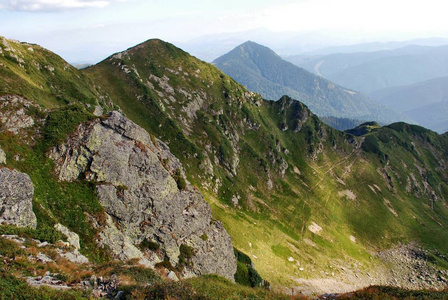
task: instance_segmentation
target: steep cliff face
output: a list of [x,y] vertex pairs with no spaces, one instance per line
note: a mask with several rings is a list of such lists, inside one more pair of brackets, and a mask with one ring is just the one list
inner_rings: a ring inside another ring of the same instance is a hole
[[[80,126],[75,134],[64,144],[51,150],[50,156],[56,163],[56,172],[61,181],[72,181],[80,178],[95,182],[98,199],[108,214],[107,226],[100,230],[100,243],[108,245],[117,257],[123,259],[139,258],[143,264],[153,265],[167,258],[173,266],[181,267],[181,276],[186,277],[203,274],[218,274],[232,280],[236,270],[236,263],[230,238],[219,221],[212,220],[210,207],[204,200],[199,192],[185,180],[183,168],[178,159],[171,154],[167,145],[151,136],[144,130],[118,112],[112,112],[102,120],[98,119],[88,124]],[[160,250],[152,251],[143,247],[147,243],[160,245]],[[185,256],[181,249],[189,249],[189,255]]]

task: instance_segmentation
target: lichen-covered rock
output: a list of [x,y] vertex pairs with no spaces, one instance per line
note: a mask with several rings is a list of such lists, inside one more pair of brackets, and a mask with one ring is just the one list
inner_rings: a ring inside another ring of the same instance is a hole
[[2,127],[8,131],[14,134],[18,134],[21,129],[27,128],[32,126],[36,123],[33,118],[27,114],[28,108],[37,106],[34,103],[19,96],[13,95],[8,95],[0,97],[0,122],[2,123]]
[[30,178],[27,174],[5,168],[0,168],[0,223],[4,223],[24,227],[36,227],[37,223],[36,217],[32,209],[32,202],[34,191],[33,185]]
[[[184,277],[205,274],[218,274],[232,280],[237,268],[230,237],[220,223],[212,220],[210,208],[200,193],[185,180],[183,169],[178,159],[171,154],[167,145],[151,136],[143,129],[117,112],[112,112],[104,120],[98,120],[86,125],[81,125],[68,142],[52,150],[50,155],[57,165],[56,170],[60,180],[71,181],[83,176],[88,180],[96,182],[98,199],[110,217],[107,227],[100,233],[101,243],[107,244],[118,257],[124,260],[134,258],[142,259],[142,254],[150,251],[141,251],[135,246],[145,240],[160,245],[161,256],[169,259],[172,265],[176,266],[179,261],[180,247],[183,243],[193,248],[194,255],[191,259],[192,263],[184,269]],[[157,259],[151,258],[146,261],[156,263]]]
[[99,234],[99,242],[100,246],[108,246],[116,257],[122,261],[126,261],[134,259],[138,259],[142,265],[150,266],[153,265],[135,245],[134,245],[132,240],[116,227],[111,217],[107,216],[106,225],[102,228]]

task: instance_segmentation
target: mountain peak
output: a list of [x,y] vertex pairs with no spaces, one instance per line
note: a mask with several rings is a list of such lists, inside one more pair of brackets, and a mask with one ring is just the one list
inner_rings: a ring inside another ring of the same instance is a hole
[[[274,59],[281,60],[280,56],[274,52],[274,51],[267,47],[250,40],[249,40],[236,47],[231,51],[227,54],[235,53],[234,54],[244,53],[248,53],[255,60],[254,55],[258,57],[262,56],[264,60],[265,59]],[[220,58],[216,59],[219,60]]]
[[160,39],[154,38],[141,43],[129,48],[124,51],[116,53],[109,57],[108,59],[112,59],[116,58],[120,59],[124,56],[129,55],[135,55],[143,57],[152,57],[160,59],[164,57],[169,57],[173,58],[178,57],[184,57],[188,54],[186,52],[170,43]]
[[376,120],[383,123],[387,123],[406,119],[397,113],[378,106],[370,101],[366,96],[351,91],[313,74],[284,60],[269,48],[251,41],[247,41],[214,61],[215,65],[238,82],[247,86],[247,88],[262,95],[265,99],[278,99],[283,95],[287,95],[304,103],[317,115],[357,119],[365,121],[370,120]]

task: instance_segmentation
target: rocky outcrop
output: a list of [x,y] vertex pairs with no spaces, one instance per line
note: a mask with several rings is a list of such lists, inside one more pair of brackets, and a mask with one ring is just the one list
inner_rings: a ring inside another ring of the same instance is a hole
[[[173,266],[179,265],[180,245],[187,245],[193,249],[193,254],[188,265],[184,267],[181,276],[186,277],[203,274],[218,274],[232,280],[236,269],[236,262],[230,238],[220,222],[212,220],[210,207],[204,200],[201,194],[185,180],[183,169],[178,159],[171,154],[167,145],[151,136],[143,129],[117,112],[113,112],[103,119],[98,119],[86,125],[81,125],[73,136],[64,144],[52,150],[49,156],[57,163],[56,171],[60,180],[71,181],[80,178],[96,182],[98,199],[105,209],[110,218],[100,235],[100,243],[107,244],[120,259],[138,258],[152,265],[162,259],[168,259]],[[147,244],[158,244],[159,249],[139,249],[135,246]]]
[[34,191],[33,185],[30,178],[27,174],[21,173],[15,170],[11,170],[7,168],[0,168],[0,223],[4,223],[24,227],[31,227],[35,228],[37,224],[36,217],[32,209],[32,203]]
[[28,114],[28,108],[37,106],[34,103],[19,96],[13,95],[8,95],[0,97],[0,121],[4,130],[8,131],[14,134],[18,134],[21,130],[27,128],[32,127],[35,123],[34,119]]

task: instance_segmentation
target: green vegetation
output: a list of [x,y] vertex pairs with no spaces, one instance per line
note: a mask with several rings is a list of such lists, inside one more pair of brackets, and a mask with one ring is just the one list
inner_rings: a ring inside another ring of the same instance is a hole
[[187,185],[185,179],[182,174],[180,170],[181,169],[176,169],[175,173],[173,174],[173,178],[174,178],[177,184],[177,186],[180,190],[184,190],[185,189]]
[[242,285],[253,287],[262,287],[269,288],[270,285],[268,281],[263,280],[256,270],[254,269],[253,264],[250,258],[245,254],[235,248],[234,247],[234,252],[237,259],[237,270],[234,276],[235,282]]
[[186,267],[184,266],[191,266],[192,263],[191,258],[192,260],[194,254],[194,250],[192,247],[185,244],[181,244],[179,248],[180,253],[179,256],[178,268],[180,272],[181,271]]
[[343,131],[354,128],[363,123],[363,122],[364,121],[347,118],[339,118],[331,116],[320,116],[321,121],[326,124],[335,129]]
[[376,122],[366,122],[364,123],[345,131],[348,133],[358,136],[364,135],[370,132],[378,130],[381,126]]
[[159,250],[160,246],[160,244],[156,242],[148,240],[146,237],[139,245],[142,250],[146,250],[147,249],[152,251],[156,251]]
[[66,237],[52,227],[46,225],[42,225],[36,229],[30,228],[25,228],[19,227],[12,225],[0,225],[0,234],[13,235],[17,235],[23,237],[30,237],[35,238],[41,241],[46,241],[50,243],[54,243],[60,240],[64,240]]
[[59,110],[55,110],[49,113],[48,117],[46,119],[45,125],[42,130],[44,141],[44,147],[46,148],[56,146],[60,144],[65,141],[70,133],[73,133],[79,124],[86,122],[92,119],[94,115],[90,115],[86,110],[85,107],[79,104],[75,104],[73,105],[69,105]]

